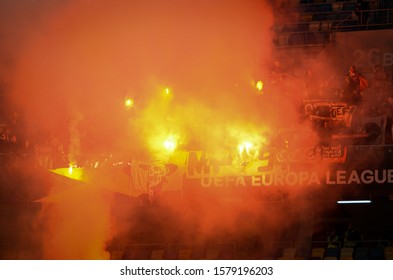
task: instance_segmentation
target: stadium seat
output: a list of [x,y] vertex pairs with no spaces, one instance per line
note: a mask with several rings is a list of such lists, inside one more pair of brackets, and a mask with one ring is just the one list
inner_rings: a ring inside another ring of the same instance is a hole
[[193,250],[192,248],[191,259],[197,260],[200,260],[205,258],[206,249],[204,245],[198,244],[200,245],[194,245]]
[[354,249],[350,247],[345,247],[341,249],[340,254],[340,259],[343,260],[351,260],[353,259],[353,255]]
[[178,259],[181,260],[189,260],[191,256],[192,250],[187,248],[183,248],[185,249],[179,249],[178,254]]
[[352,17],[352,12],[346,11],[345,12],[341,12],[337,13],[336,19],[338,20],[342,20],[351,19]]
[[333,2],[332,5],[332,9],[334,12],[341,11],[342,5],[342,3],[340,2]]
[[300,16],[300,20],[303,22],[310,22],[312,20],[312,16],[314,15],[307,13],[302,13]]
[[321,248],[323,247],[319,248],[313,248],[311,254],[311,260],[320,260],[324,259],[325,252],[325,248]]
[[303,23],[299,23],[298,22],[296,31],[301,32],[310,30],[309,29],[309,23],[307,22],[301,22]]
[[313,13],[312,20],[313,21],[323,21],[328,19],[328,14],[326,13],[315,13],[314,15]]
[[224,243],[219,246],[219,251],[218,258],[222,260],[227,260],[234,259],[236,254],[234,244],[230,243]]
[[136,254],[137,256],[137,250],[131,246],[126,246],[123,251],[121,259],[124,260],[132,260],[137,259]]
[[327,248],[325,252],[325,259],[329,258],[333,258],[337,259],[339,256],[339,248]]
[[110,254],[110,260],[121,260],[123,255],[123,251],[121,250],[114,250],[116,251],[111,251]]
[[354,248],[353,259],[358,260],[365,260],[369,259],[368,254],[368,248],[366,247],[356,247]]
[[289,33],[288,44],[291,45],[304,45],[305,41],[304,34],[298,33],[291,33],[290,35]]
[[368,256],[369,254],[369,259],[374,260],[380,260],[384,259],[384,248],[379,246],[373,246],[369,248]]
[[205,259],[208,260],[216,260],[218,259],[218,255],[219,251],[217,248],[209,248],[206,250]]
[[322,22],[318,21],[313,21],[309,23],[309,30],[312,32],[318,32],[320,29],[322,25]]
[[164,259],[164,254],[166,252],[162,249],[155,249],[151,251],[150,259],[153,260],[160,260]]
[[277,258],[280,260],[294,260],[295,258],[296,252],[296,248],[290,247],[289,248],[285,248],[283,249],[281,257]]
[[176,246],[169,246],[169,247],[165,249],[164,259],[169,260],[176,260],[178,258],[178,254],[179,248]]
[[393,260],[393,247],[385,247],[384,250],[384,259],[387,260]]
[[320,5],[318,5],[318,11],[321,12],[332,12],[332,4],[330,3],[323,3]]

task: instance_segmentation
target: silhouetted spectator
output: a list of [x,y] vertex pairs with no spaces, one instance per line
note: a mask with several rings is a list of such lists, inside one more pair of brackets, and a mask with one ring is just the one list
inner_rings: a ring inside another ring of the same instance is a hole
[[351,65],[349,68],[348,74],[345,77],[345,79],[347,86],[346,90],[344,92],[344,100],[351,103],[355,104],[359,104],[361,103],[364,91],[369,87],[369,83],[367,79],[358,71],[356,70],[355,66]]
[[357,243],[362,240],[362,237],[360,233],[355,227],[352,223],[349,223],[344,235],[344,247],[356,247]]
[[361,25],[367,25],[368,23],[370,6],[368,1],[358,0],[357,1],[357,3],[355,13],[357,15],[358,19],[358,23]]
[[335,229],[333,229],[328,233],[327,238],[327,247],[330,248],[338,248],[340,244],[340,237],[337,233]]

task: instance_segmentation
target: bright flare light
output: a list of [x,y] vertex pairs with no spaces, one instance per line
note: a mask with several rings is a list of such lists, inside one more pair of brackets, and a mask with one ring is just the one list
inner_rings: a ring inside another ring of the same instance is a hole
[[241,143],[238,147],[240,155],[242,155],[245,150],[246,154],[249,154],[250,152],[250,150],[253,146],[251,142],[246,142],[248,141]]
[[151,152],[156,156],[159,157],[163,156],[165,158],[172,154],[178,147],[180,139],[179,135],[171,133],[157,133],[157,134],[150,138],[149,139],[149,144]]
[[164,147],[167,152],[171,153],[175,150],[177,145],[176,141],[172,138],[165,140],[163,144]]
[[163,96],[167,98],[171,98],[173,94],[171,89],[167,87],[163,90]]
[[264,86],[263,82],[261,80],[257,81],[256,86],[256,88],[259,90],[257,91],[262,91]]
[[134,104],[134,100],[130,98],[126,98],[125,101],[125,107],[128,109],[132,108]]
[[74,173],[74,168],[77,168],[77,165],[74,163],[69,163],[68,173],[71,178],[73,175],[77,175],[72,173]]
[[51,172],[65,177],[71,179],[81,181],[85,180],[83,178],[84,174],[84,170],[83,168],[79,168],[74,164],[69,164],[69,167],[67,168],[59,168],[51,170],[48,170]]

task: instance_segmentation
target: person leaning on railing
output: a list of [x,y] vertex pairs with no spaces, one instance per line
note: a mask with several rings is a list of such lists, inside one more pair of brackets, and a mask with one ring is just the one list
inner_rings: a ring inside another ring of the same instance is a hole
[[334,229],[330,231],[327,236],[327,247],[330,248],[335,248],[339,247],[340,243],[340,237]]
[[358,242],[362,240],[362,236],[352,223],[349,223],[346,231],[344,235],[344,247],[356,247],[357,243]]

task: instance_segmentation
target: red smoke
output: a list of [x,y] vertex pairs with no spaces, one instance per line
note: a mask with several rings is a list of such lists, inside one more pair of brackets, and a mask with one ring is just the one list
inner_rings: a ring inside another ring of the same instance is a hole
[[[204,148],[219,149],[237,145],[235,135],[239,135],[239,127],[272,135],[279,126],[290,127],[298,123],[299,112],[297,107],[302,87],[292,80],[267,88],[263,96],[257,96],[253,83],[260,79],[268,79],[272,60],[272,33],[273,17],[271,8],[266,1],[206,0],[192,2],[179,0],[159,1],[99,1],[70,1],[52,10],[40,23],[31,27],[22,47],[18,48],[12,73],[10,94],[14,103],[22,109],[28,118],[28,125],[35,130],[53,132],[65,142],[70,160],[87,151],[100,152],[108,149],[139,153],[144,150],[150,134],[158,134],[169,124],[170,128],[183,136],[184,146],[196,139],[204,141]],[[44,258],[106,258],[102,251],[105,243],[114,234],[123,230],[111,224],[110,216],[111,200],[100,194],[92,198],[87,196],[49,207],[46,232],[42,239],[46,241]],[[237,234],[243,230],[251,235],[258,231],[267,239],[289,226],[298,217],[286,215],[289,208],[242,200],[234,207],[222,207],[223,212],[216,213],[213,206],[202,202],[201,213],[195,213],[195,208],[187,206],[173,209],[179,219],[177,226],[185,230],[195,229],[205,236],[215,235],[216,231]],[[169,106],[161,102],[159,94],[167,86],[173,89],[174,95]],[[124,112],[123,101],[127,96],[135,99],[135,113]],[[92,127],[88,136],[78,133],[81,127]],[[304,188],[291,191],[292,197],[301,197]],[[308,204],[296,211],[309,211]],[[250,223],[242,223],[243,217],[250,217]],[[268,225],[272,232],[265,231],[262,224]]]

